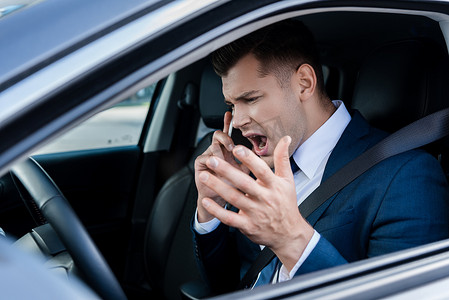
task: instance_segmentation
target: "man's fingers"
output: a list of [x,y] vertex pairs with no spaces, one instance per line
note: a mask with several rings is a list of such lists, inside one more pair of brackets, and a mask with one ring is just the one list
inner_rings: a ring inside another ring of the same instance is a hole
[[[225,181],[206,171],[199,173],[199,180],[204,184],[214,191],[227,202],[236,207],[243,210],[251,209],[252,200],[243,194],[246,193],[250,194],[255,189],[260,189],[254,180],[250,177],[231,166],[227,166],[229,168],[223,167],[216,169],[218,175],[226,173]],[[223,169],[230,169],[236,171],[232,173],[223,171]],[[221,160],[219,164],[227,164],[225,161]],[[243,190],[245,188],[250,191]],[[211,158],[213,159],[217,160],[219,159]],[[242,188],[242,191],[238,190]]]
[[222,158],[224,158],[226,154],[223,152],[225,148],[229,152],[231,152],[235,146],[233,140],[227,135],[232,117],[231,112],[226,112],[224,116],[224,126],[223,131],[218,130],[214,132],[211,144],[204,154],[209,156],[213,155]]
[[232,211],[227,210],[216,203],[212,199],[208,198],[203,198],[202,203],[203,207],[212,215],[218,219],[223,223],[229,226],[237,228],[244,228],[244,217]]
[[275,174],[281,177],[286,178],[292,178],[293,175],[292,172],[290,163],[289,148],[291,141],[291,136],[284,136],[278,143],[274,151],[273,157],[275,172]]
[[267,185],[268,185],[272,182],[274,174],[267,164],[254,153],[250,150],[244,146],[239,145],[234,148],[233,152],[234,156],[252,172],[256,177]]
[[[254,179],[249,176],[249,172],[245,172],[245,168],[237,168],[225,161],[216,157],[210,157],[207,162],[207,167],[220,177],[224,179],[237,189],[248,195],[252,196],[259,195],[263,192],[261,186],[256,183]],[[224,186],[222,193],[226,194],[228,190]],[[230,203],[239,208],[242,209],[237,203]],[[210,187],[215,190],[217,187]],[[221,197],[225,198],[224,196]]]
[[228,151],[232,151],[235,145],[234,144],[233,140],[225,133],[221,131],[215,131],[213,135],[212,144],[218,144],[224,146]]
[[228,112],[225,112],[224,117],[224,125],[223,132],[227,134],[229,130],[230,125],[232,118],[232,113],[230,111],[226,111]]

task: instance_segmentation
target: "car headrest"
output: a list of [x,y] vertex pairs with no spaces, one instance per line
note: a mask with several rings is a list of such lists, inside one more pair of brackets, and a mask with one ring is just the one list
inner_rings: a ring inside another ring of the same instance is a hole
[[443,108],[448,95],[448,75],[449,65],[447,52],[442,47],[430,42],[418,40],[408,40],[388,44],[378,48],[369,55],[362,65],[358,76],[352,102],[352,108],[359,110],[366,119],[374,126],[387,131],[392,132],[424,116]]
[[223,129],[223,117],[228,107],[224,102],[224,98],[222,92],[222,84],[221,79],[214,71],[211,65],[207,64],[204,69],[202,74],[200,86],[199,103],[199,107],[201,116],[203,120],[207,127],[217,129]]

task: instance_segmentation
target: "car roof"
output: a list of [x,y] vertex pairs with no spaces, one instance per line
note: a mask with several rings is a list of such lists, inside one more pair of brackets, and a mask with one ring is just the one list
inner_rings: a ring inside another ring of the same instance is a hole
[[[6,15],[0,19],[0,36],[4,42],[0,48],[0,56],[4,58],[0,70],[0,87],[4,87],[7,81],[25,71],[30,72],[30,68],[48,64],[67,53],[76,49],[111,30],[116,26],[120,26],[135,15],[142,11],[150,11],[155,9],[166,1],[131,0],[127,1],[109,0],[84,1],[68,0],[61,1],[56,0],[47,0],[23,7],[16,12]],[[11,7],[11,3],[5,7]]]

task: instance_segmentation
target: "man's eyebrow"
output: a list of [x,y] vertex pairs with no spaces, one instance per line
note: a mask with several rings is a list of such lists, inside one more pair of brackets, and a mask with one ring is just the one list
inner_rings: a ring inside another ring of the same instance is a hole
[[252,97],[256,94],[258,94],[261,92],[257,90],[250,90],[252,91],[248,91],[243,93],[237,97],[236,98],[235,100],[237,101],[240,100],[244,100]]
[[[232,101],[247,100],[249,98],[254,97],[256,93],[257,94],[260,94],[260,91],[258,90],[250,90],[252,91],[248,91],[241,94]],[[227,100],[225,97],[224,102],[228,105],[232,105],[231,100]]]

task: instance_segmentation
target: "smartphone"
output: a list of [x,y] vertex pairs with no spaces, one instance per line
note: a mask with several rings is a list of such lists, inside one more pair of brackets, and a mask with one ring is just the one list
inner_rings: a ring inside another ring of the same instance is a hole
[[234,110],[232,110],[232,116],[231,121],[229,126],[230,126],[228,130],[228,136],[231,137],[232,135],[233,128],[233,124]]

